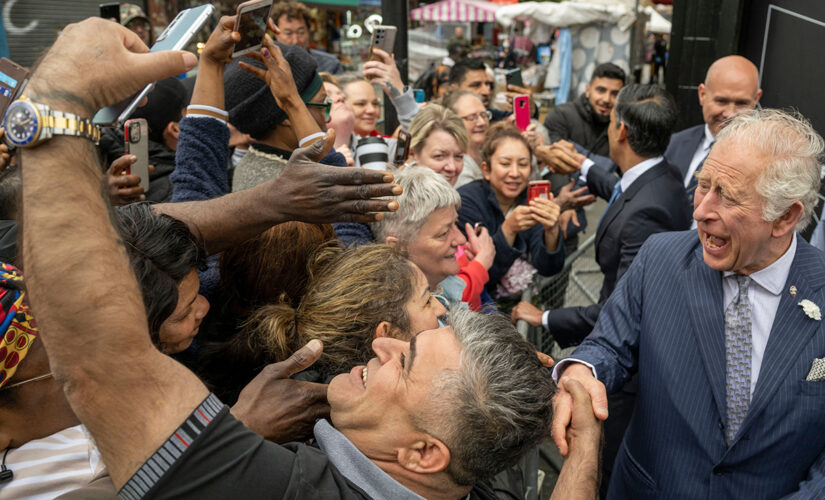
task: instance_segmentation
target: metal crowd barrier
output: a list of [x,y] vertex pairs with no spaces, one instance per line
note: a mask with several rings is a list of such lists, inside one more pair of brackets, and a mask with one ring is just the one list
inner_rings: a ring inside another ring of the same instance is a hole
[[[532,286],[525,290],[522,295],[522,300],[532,303],[542,310],[570,306],[586,306],[597,302],[603,276],[595,262],[576,262],[594,245],[595,233],[579,245],[578,249],[567,257],[562,272],[550,277],[541,277],[537,275]],[[540,456],[555,475],[544,474],[543,482],[552,481],[554,485],[564,460],[556,449],[554,444],[550,442],[531,451],[522,461],[525,484],[525,500],[537,500],[540,490],[549,485],[539,484],[540,466]],[[537,349],[550,355],[557,361],[572,352],[573,348],[562,349],[543,327],[533,327],[521,319],[517,324],[518,331],[535,345]]]

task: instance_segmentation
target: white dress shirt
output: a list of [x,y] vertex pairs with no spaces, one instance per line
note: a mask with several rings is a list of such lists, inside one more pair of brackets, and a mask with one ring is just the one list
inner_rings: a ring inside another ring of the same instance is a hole
[[[790,293],[785,287],[796,252],[798,236],[795,235],[787,251],[778,259],[767,267],[750,275],[751,281],[748,291],[748,298],[751,305],[752,345],[751,378],[751,397],[756,386],[769,337],[781,298],[782,293]],[[738,289],[734,273],[725,271],[723,281],[723,311],[736,297]],[[553,370],[553,378],[557,383],[561,373],[569,363],[578,362],[591,368],[593,375],[597,377],[595,367],[589,363],[573,358],[568,358],[557,364]]]
[[[623,194],[629,189],[633,182],[650,169],[654,167],[664,159],[662,155],[657,157],[648,159],[637,164],[624,173],[620,180],[622,192]],[[542,323],[545,328],[548,328],[548,321],[550,310],[546,310],[542,316]],[[582,166],[582,175],[586,178],[590,166],[594,163],[590,160],[590,165],[587,165],[587,171]]]

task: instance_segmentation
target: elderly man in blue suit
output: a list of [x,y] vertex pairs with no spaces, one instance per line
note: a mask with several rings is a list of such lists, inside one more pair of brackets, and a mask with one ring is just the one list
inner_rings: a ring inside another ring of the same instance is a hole
[[[819,308],[825,307],[825,255],[795,234],[806,226],[815,205],[820,182],[818,156],[823,152],[823,140],[804,120],[776,110],[755,110],[738,115],[720,133],[698,177],[699,185],[694,202],[697,231],[657,234],[648,239],[600,313],[595,329],[568,360],[561,361],[553,375],[580,380],[590,391],[598,418],[607,418],[605,390],[613,393],[634,373],[638,373],[637,405],[614,466],[607,498],[822,498],[825,494],[825,427],[822,423],[825,400],[825,332]],[[565,430],[570,414],[570,400],[562,388],[556,397],[553,435],[563,454],[567,452]]]
[[716,138],[729,119],[739,112],[753,109],[757,104],[762,94],[759,84],[757,68],[752,62],[742,56],[732,55],[717,59],[709,68],[706,74],[705,81],[698,86],[698,97],[705,123],[680,131],[672,136],[665,155],[667,161],[678,168],[682,174],[689,197],[692,202],[696,181],[695,173],[700,169]]

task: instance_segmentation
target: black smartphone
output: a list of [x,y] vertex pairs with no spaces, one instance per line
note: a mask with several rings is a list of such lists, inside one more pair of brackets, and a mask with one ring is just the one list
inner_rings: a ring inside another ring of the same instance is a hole
[[409,133],[403,130],[401,130],[398,135],[394,161],[395,166],[403,165],[406,161],[408,157],[411,139],[411,137]]
[[514,69],[510,70],[506,73],[506,85],[515,85],[520,87],[524,87],[521,70],[519,67]]
[[0,58],[0,119],[4,116],[7,108],[16,97],[24,86],[28,79],[29,71],[23,67],[6,58]]
[[120,19],[120,3],[104,3],[99,5],[100,18],[113,20],[118,23]]

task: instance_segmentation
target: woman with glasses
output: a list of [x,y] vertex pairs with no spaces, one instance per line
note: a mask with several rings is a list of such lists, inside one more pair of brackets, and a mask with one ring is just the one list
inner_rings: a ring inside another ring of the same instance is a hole
[[470,91],[452,91],[442,99],[442,104],[456,113],[462,121],[467,131],[469,141],[462,171],[455,186],[457,188],[475,180],[482,179],[482,172],[480,167],[482,146],[487,132],[490,126],[491,112],[486,109],[480,97]]

